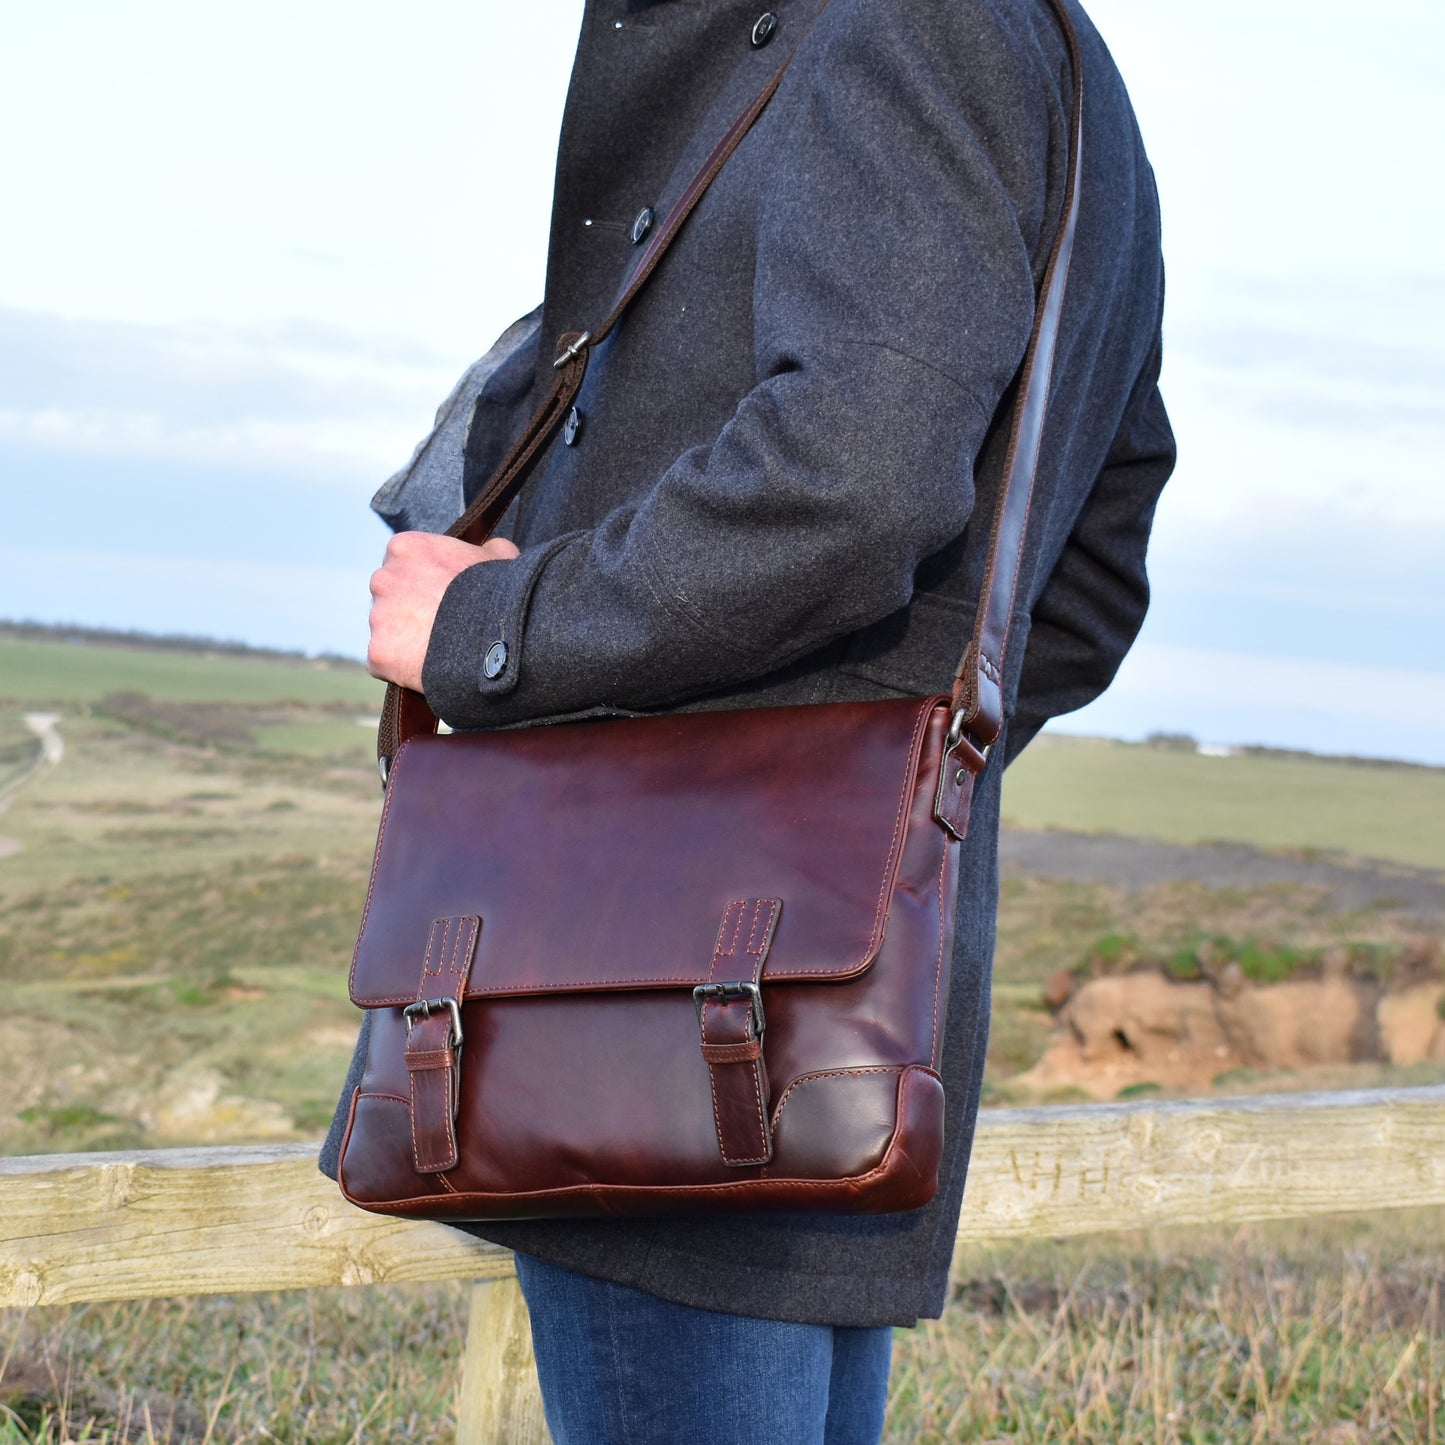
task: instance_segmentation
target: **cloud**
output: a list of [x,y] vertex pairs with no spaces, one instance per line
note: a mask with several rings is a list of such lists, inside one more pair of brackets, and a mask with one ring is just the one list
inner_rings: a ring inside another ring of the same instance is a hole
[[0,308],[0,442],[41,450],[110,457],[144,457],[214,466],[217,462],[280,470],[314,481],[354,475],[358,467],[380,480],[405,459],[468,358],[453,362],[413,340],[351,332],[318,322],[273,323],[249,327],[216,324],[152,325],[76,319]]
[[1200,273],[1173,292],[1167,309],[1163,391],[1178,431],[1181,464],[1169,491],[1169,507],[1185,509],[1195,521],[1228,519],[1245,534],[1259,526],[1310,525],[1330,516],[1340,525],[1381,518],[1445,526],[1445,487],[1441,486],[1441,459],[1445,454],[1445,278],[1436,276],[1392,283],[1353,276],[1317,280]]
[[1061,731],[1139,738],[1153,731],[1180,731],[1214,742],[1269,745],[1445,764],[1445,671],[1379,667],[1350,655],[1328,664],[1287,656],[1143,643],[1128,655],[1110,691],[1096,703],[1051,725]]

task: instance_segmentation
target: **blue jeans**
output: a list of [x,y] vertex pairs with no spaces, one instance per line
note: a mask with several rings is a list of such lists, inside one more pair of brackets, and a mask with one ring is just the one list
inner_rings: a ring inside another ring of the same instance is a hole
[[637,1290],[599,1280],[517,1253],[515,1266],[528,1307],[547,1423],[556,1445],[877,1445],[882,1430],[891,1358],[892,1330],[796,1324],[718,1313],[664,1301]]

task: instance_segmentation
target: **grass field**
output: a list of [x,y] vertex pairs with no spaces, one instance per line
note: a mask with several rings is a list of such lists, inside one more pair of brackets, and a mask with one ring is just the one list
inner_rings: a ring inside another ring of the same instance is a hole
[[[972,1251],[956,1271],[953,1304],[942,1319],[895,1335],[893,1379],[884,1440],[890,1445],[1063,1445],[1201,1445],[1210,1441],[1258,1445],[1354,1445],[1366,1442],[1438,1442],[1445,1419],[1445,1217],[1435,1211],[1233,1230],[1165,1231]],[[451,1441],[465,1314],[465,1287],[391,1287],[121,1304],[0,1316],[0,1445],[138,1445],[225,1440],[331,1445]]]
[[1003,808],[1004,820],[1028,827],[1110,832],[1182,843],[1233,840],[1271,849],[1335,851],[1445,870],[1445,769],[1355,764],[1339,760],[1290,755],[1246,754],[1223,757],[1045,733],[1031,745],[1006,775]]
[[[380,805],[369,729],[380,691],[359,672],[287,662],[0,640],[0,989],[0,1053],[8,1080],[0,1109],[0,1154],[318,1137],[325,1129],[356,1031],[344,984]],[[1083,1245],[1035,1244],[971,1257],[960,1280],[960,1303],[941,1324],[899,1335],[889,1441],[1351,1441],[1440,1439],[1445,1217],[1396,1216],[1285,1229],[1105,1238]],[[343,1291],[0,1314],[0,1445],[242,1439],[311,1442],[445,1440],[450,1429],[465,1294],[460,1288]],[[1212,758],[1045,737],[1008,777],[1005,812],[1030,826],[1109,830],[1181,841],[1222,838],[1294,850],[1352,849],[1435,868],[1445,853],[1445,773],[1276,757]],[[1308,947],[1357,942],[1389,948],[1409,936],[1410,920],[1388,904],[1347,910],[1313,884],[1221,887],[1178,881],[1142,888],[1012,876],[1003,885],[988,1088],[995,1098],[1038,1055],[1050,1024],[1040,986],[1112,936],[1169,954],[1218,935]],[[64,759],[45,764],[26,712],[58,713]],[[1379,1071],[1308,1081],[1330,1087],[1383,1081]],[[1303,1079],[1259,1078],[1235,1086],[1294,1087]]]
[[343,701],[378,710],[383,688],[359,666],[303,660],[285,661],[158,649],[83,645],[0,636],[0,698],[31,704],[93,703],[112,691],[135,690],[158,698],[185,701],[269,702],[288,699],[311,703]]
[[[0,640],[11,669],[0,675],[0,791],[35,765],[39,744],[23,713],[45,707],[59,714],[66,752],[59,766],[42,765],[0,817],[0,979],[24,1017],[0,1014],[0,1050],[21,1065],[12,1108],[0,1111],[0,1151],[21,1152],[312,1136],[327,1118],[357,1024],[343,987],[380,803],[372,762],[375,687],[356,672],[279,661]],[[1115,939],[1170,957],[1222,937],[1303,951],[1345,944],[1396,947],[1411,935],[1408,920],[1391,908],[1340,909],[1322,886],[1214,887],[1180,880],[1144,889],[1011,875],[1002,886],[989,1097],[1009,1098],[1007,1081],[1039,1057],[1052,1022],[1041,996],[1044,981]],[[1006,810],[1036,824],[1103,823],[1142,831],[1151,816],[1183,837],[1270,841],[1265,783],[1335,800],[1298,814],[1303,847],[1328,848],[1350,830],[1337,819],[1361,781],[1427,801],[1445,774],[1355,767],[1324,760],[1201,757],[1046,736],[1008,776]],[[1247,797],[1223,811],[1221,778]],[[1410,852],[1428,827],[1401,849],[1386,837],[1377,852]],[[87,679],[89,701],[63,693]],[[1383,1081],[1357,1071],[1347,1083]]]

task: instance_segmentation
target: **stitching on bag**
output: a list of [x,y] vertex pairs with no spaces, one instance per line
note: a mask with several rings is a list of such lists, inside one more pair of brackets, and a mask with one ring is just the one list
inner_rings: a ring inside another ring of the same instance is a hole
[[767,1162],[768,1149],[767,1126],[761,1095],[761,1074],[762,1062],[760,1058],[753,1065],[750,1071],[754,1092],[759,1131],[758,1138],[758,1157],[754,1159],[739,1160],[738,1163],[762,1163]]
[[760,1046],[754,1040],[736,1044],[704,1044],[705,1057],[709,1063],[753,1063],[760,1055]]
[[[768,1140],[768,1127],[761,1095],[761,1079],[763,1062],[761,1057],[754,1062],[750,1071],[754,1092],[759,1132],[757,1157],[732,1161],[737,1164],[766,1163],[769,1155]],[[745,951],[754,957],[760,957],[765,951],[762,946],[753,947],[759,920],[762,916],[764,900],[755,900],[753,918]],[[777,900],[766,900],[768,924],[764,929],[764,939],[777,907]],[[761,982],[759,966],[759,977],[754,981]]]
[[944,945],[946,933],[944,910],[944,896],[948,855],[948,849],[945,845],[939,873],[938,890],[939,925],[939,940],[933,1008],[933,1029],[930,1053],[930,1065],[937,1059],[939,1023],[939,1006],[941,991],[941,979]]
[[911,795],[909,783],[916,771],[919,757],[921,735],[935,704],[931,697],[922,706],[917,716],[910,742],[898,809],[888,851],[872,928],[865,955],[853,969],[842,973],[832,968],[793,968],[780,971],[774,976],[778,982],[810,976],[825,975],[842,979],[854,976],[866,966],[875,955],[880,938],[880,926],[891,879],[896,876],[899,842]]
[[411,1123],[411,1151],[417,1173],[425,1172],[422,1167],[417,1148],[418,1133],[417,1128],[417,1119],[418,1115],[417,1104],[415,1074],[409,1072]]
[[723,1141],[725,1134],[721,1119],[719,1106],[715,1072],[712,1066],[708,1066],[709,1080],[716,1131],[719,1144],[719,1151],[726,1163],[726,1156],[723,1152]]
[[838,1077],[852,1077],[876,1074],[900,1073],[915,1065],[900,1064],[883,1066],[869,1066],[818,1071],[800,1076],[792,1081],[784,1092],[774,1110],[772,1123],[775,1130],[784,1105],[793,1091],[803,1084],[814,1080]]
[[[778,900],[760,900],[755,904],[754,916],[745,952],[752,956],[766,955],[769,936],[778,907]],[[758,936],[758,926],[762,916],[762,909],[764,901],[768,902],[766,918],[762,923],[761,937]]]
[[920,710],[910,742],[908,762],[900,795],[898,811],[886,860],[870,940],[870,951],[877,945],[880,925],[883,916],[889,881],[896,873],[897,850],[904,821],[906,807],[912,790],[907,786],[916,769],[915,753],[919,743],[924,723],[932,710],[931,705]]
[[[767,1162],[767,1125],[761,1098],[761,1059],[753,1063],[751,1072],[759,1130],[758,1137],[759,1157],[740,1157],[729,1154],[725,1144],[726,1132],[722,1123],[718,1096],[716,1068],[736,1065],[708,1062],[709,1080],[720,1156],[726,1164],[733,1166]],[[735,956],[748,900],[732,900],[725,909],[709,972],[710,982],[716,974],[719,959]],[[759,953],[752,945],[764,900],[754,900],[753,918],[745,951],[755,956]],[[708,1020],[713,1004],[705,1001],[700,1022],[703,1044],[709,1045]],[[730,916],[733,920],[732,938],[725,949],[722,945]],[[777,907],[776,900],[769,900],[769,917]]]
[[449,1067],[454,1057],[450,1049],[411,1052],[404,1055],[408,1068],[413,1071],[432,1071],[438,1068]]
[[[722,1149],[722,1131],[719,1123],[719,1137],[720,1153],[726,1163],[733,1165],[758,1164],[767,1162],[767,1126],[763,1111],[760,1082],[761,1060],[754,1062],[751,1072],[751,1080],[754,1090],[759,1128],[758,1157],[741,1158],[731,1157]],[[716,1112],[716,1094],[714,1090],[715,1110]]]
[[[766,1193],[781,1183],[789,1192],[801,1190],[830,1190],[837,1194],[843,1186],[853,1189],[867,1185],[886,1172],[899,1145],[899,1132],[897,1127],[881,1162],[866,1173],[833,1180],[804,1180],[785,1177],[699,1185],[684,1185],[665,1190],[644,1186],[615,1185],[595,1187],[562,1186],[556,1189],[532,1191],[512,1198],[538,1199],[575,1196],[579,1193],[593,1199],[622,1194],[639,1194],[659,1198],[691,1198],[729,1192]],[[416,1205],[428,1203],[434,1196],[424,1195],[383,1202],[367,1201],[363,1207],[373,1212],[404,1213]],[[901,1066],[903,1074],[917,1072],[938,1080],[936,1071],[917,1064]],[[496,1197],[483,1192],[470,1192],[456,1196],[461,1200],[486,1200]],[[360,1203],[346,1192],[343,1186],[343,1193],[352,1203]]]
[[[469,999],[496,999],[537,997],[564,990],[604,993],[628,985],[671,985],[691,987],[709,980],[706,975],[695,973],[686,975],[654,975],[560,980],[523,987],[481,988],[465,996]],[[868,959],[842,969],[823,968],[811,969],[787,968],[767,975],[768,982],[796,981],[815,976],[823,976],[845,982],[863,973]],[[403,1006],[415,1000],[410,993],[369,999],[359,1007],[369,1009]]]
[[[716,1069],[713,1065],[708,1064],[709,1085],[720,1156],[728,1163],[724,1145],[725,1130],[722,1122],[718,1097]],[[707,976],[710,982],[716,970],[718,958],[723,955],[723,939],[726,933],[729,917],[735,909],[740,909],[743,905],[742,901],[734,900],[725,907]],[[710,1042],[708,1035],[708,1020],[711,1003],[705,1000],[699,1020],[702,1041],[705,1045]]]
[[457,928],[447,970],[457,975],[459,981],[464,981],[467,972],[463,964],[463,959],[470,950],[464,946],[464,940],[474,936],[476,925],[472,916],[457,918]]
[[382,1092],[362,1092],[358,1090],[356,1097],[360,1099],[378,1099],[401,1103],[408,1106],[411,1101],[397,1094]]
[[[348,982],[349,992],[354,999],[355,992],[355,978],[361,945],[365,932],[380,865],[383,841],[395,792],[392,787],[388,785],[379,826],[376,846],[358,938],[353,953]],[[394,780],[408,745],[404,743],[395,756],[388,776],[389,782]]]
[[[873,926],[864,956],[849,968],[784,968],[775,975],[778,981],[814,977],[850,978],[867,967],[877,949],[880,922],[889,890],[889,879],[896,874],[897,848],[909,798],[907,784],[918,766],[919,738],[933,709],[933,698],[921,706],[913,727],[897,812],[879,886],[879,900],[873,914]],[[509,993],[477,993],[477,997],[527,997],[564,988],[604,988],[627,984],[692,984],[697,975],[647,974],[642,977],[616,978],[600,981],[590,978],[566,978],[534,988],[520,988]],[[381,851],[395,791],[388,786],[377,833],[376,850],[355,949],[351,955],[350,990],[355,997],[355,974],[367,923],[381,863]],[[362,1005],[376,1010],[412,1002],[411,994],[387,995]],[[392,780],[396,779],[396,771],[410,742],[399,748],[392,766]]]
[[[419,999],[425,992],[425,979],[433,973],[430,966],[433,949],[436,938],[437,926],[439,922],[443,924],[443,936],[445,936],[445,920],[433,920],[429,929],[426,949],[424,955],[421,980],[419,984],[418,993]],[[441,969],[435,970],[439,974]]]
[[[411,1095],[412,1125],[412,1138],[411,1143],[413,1159],[418,1173],[431,1172],[422,1165],[417,1148],[418,1137],[416,1123],[417,1117],[416,1075],[413,1071],[409,1076]],[[446,1119],[447,1151],[455,1158],[456,1146],[452,1123],[448,1112]]]
[[[713,954],[713,960],[710,968],[709,977],[715,974],[717,958],[730,957],[735,954],[747,900],[733,900],[725,908]],[[732,939],[725,948],[722,944],[727,931],[729,919],[733,920]]]

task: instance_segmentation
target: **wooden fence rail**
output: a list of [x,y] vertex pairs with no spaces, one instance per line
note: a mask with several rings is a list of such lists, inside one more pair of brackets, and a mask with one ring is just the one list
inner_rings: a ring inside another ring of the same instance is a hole
[[[509,1252],[441,1226],[401,1222],[352,1209],[316,1170],[314,1144],[0,1158],[0,1307],[393,1282],[475,1280],[459,1404],[459,1445],[545,1442],[525,1314]],[[962,1244],[1020,1236],[1055,1237],[1151,1225],[1226,1223],[1445,1203],[1445,1086],[1381,1091],[984,1111],[980,1116],[958,1241]]]

